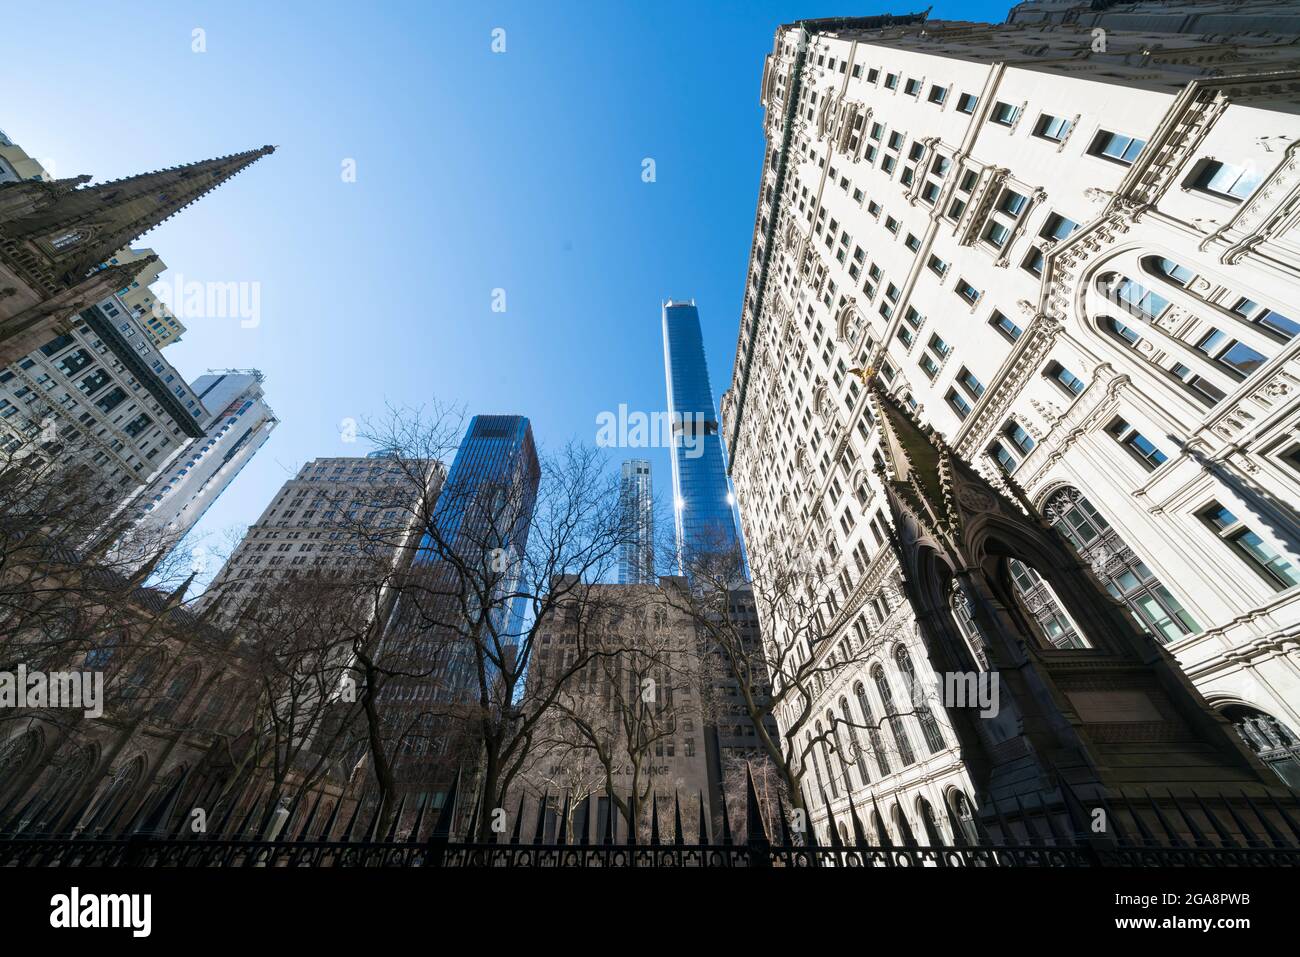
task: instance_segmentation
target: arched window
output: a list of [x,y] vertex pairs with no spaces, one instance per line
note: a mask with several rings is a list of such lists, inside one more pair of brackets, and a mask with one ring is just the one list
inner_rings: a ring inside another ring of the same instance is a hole
[[861,744],[861,737],[846,697],[840,697],[839,702],[840,710],[847,729],[846,734],[851,744],[852,752],[852,763],[856,764],[862,784],[866,785],[870,783],[870,776],[866,754]]
[[872,677],[885,712],[885,718],[895,742],[902,763],[905,767],[915,762],[915,755],[906,726],[900,718],[889,683],[882,667],[878,663],[872,670]]
[[[1170,300],[1119,273],[1111,272],[1099,276],[1096,289],[1104,298],[1137,319],[1136,323],[1104,315],[1097,318],[1101,327],[1140,351],[1144,360],[1181,381],[1194,396],[1210,405],[1216,404],[1235,383],[1251,375],[1269,359],[1260,349],[1267,349],[1269,342],[1290,338],[1300,325],[1240,297],[1230,311],[1232,318],[1225,314],[1226,304],[1207,304],[1205,310],[1197,310],[1195,323],[1182,324],[1176,336],[1170,328],[1160,328]],[[1144,269],[1181,286],[1184,278],[1190,281],[1189,271],[1169,260],[1154,256],[1143,259]],[[1159,364],[1147,357],[1152,343],[1139,347],[1148,334],[1160,351],[1173,354]],[[1144,326],[1152,332],[1140,332]]]
[[32,768],[42,748],[43,736],[39,730],[32,729],[10,739],[0,746],[0,807],[4,806],[5,800],[11,796],[9,792],[17,788],[21,783],[23,771]]
[[1114,597],[1124,603],[1141,629],[1164,644],[1201,631],[1199,625],[1084,495],[1075,488],[1065,487],[1052,494],[1044,503],[1042,511],[1048,520],[1074,547],[1082,559],[1090,564],[1101,582]]
[[812,734],[810,731],[806,736],[806,750],[813,768],[818,790],[818,796],[821,797],[824,793],[825,789],[820,767],[817,760],[816,751],[814,747]]
[[900,805],[895,802],[891,814],[894,825],[900,836],[904,845],[914,847],[918,845],[907,818]]
[[1292,789],[1300,787],[1300,737],[1290,728],[1269,714],[1244,704],[1234,704],[1222,708],[1222,712],[1248,747]]
[[1128,277],[1117,273],[1106,273],[1098,279],[1098,287],[1107,299],[1136,317],[1148,321],[1159,317],[1169,305],[1169,300]]
[[163,698],[159,701],[154,713],[157,718],[174,718],[178,716],[180,708],[194,686],[199,676],[199,669],[197,665],[192,665],[176,675],[169,684]]
[[121,643],[120,635],[112,634],[95,644],[85,655],[84,664],[87,669],[94,670],[104,670],[111,661]]
[[121,693],[124,701],[129,702],[134,702],[139,700],[147,694],[154,679],[160,668],[162,657],[161,652],[153,652],[147,654],[127,676]]
[[863,718],[863,724],[866,726],[871,747],[875,754],[879,772],[883,776],[887,776],[891,773],[891,768],[887,753],[884,747],[883,737],[880,729],[876,722],[864,683],[860,681],[855,684],[854,690]]
[[988,670],[988,662],[983,640],[977,628],[968,602],[958,582],[954,579],[949,601],[954,619],[974,658],[982,670]]
[[941,731],[928,702],[925,690],[918,677],[910,655],[905,646],[900,644],[895,648],[894,657],[921,727],[928,748],[931,754],[944,750],[945,745]]
[[846,791],[852,793],[852,781],[850,775],[850,766],[855,760],[854,754],[846,747],[844,735],[832,709],[828,709],[825,716],[834,742],[833,746],[839,758],[839,765]]
[[71,230],[50,238],[50,245],[56,250],[61,250],[69,248],[81,242],[85,237],[83,232],[79,230]]
[[893,843],[882,818],[878,811],[873,809],[871,814],[872,820],[872,824],[876,834],[876,839],[879,845],[889,845]]
[[830,755],[830,749],[821,724],[819,721],[815,726],[823,761],[825,763],[830,793],[832,798],[838,798],[839,794],[833,765]]
[[102,796],[92,823],[100,827],[106,827],[116,822],[120,824],[127,806],[134,801],[134,790],[143,778],[145,769],[145,759],[143,755],[137,755],[134,759],[118,765],[112,774],[109,784]]
[[918,809],[926,836],[928,845],[934,847],[946,844],[945,840],[934,814],[933,808],[925,797],[921,796],[918,800]]
[[968,844],[975,845],[981,843],[978,829],[975,822],[973,809],[969,800],[963,792],[957,789],[949,791],[949,807],[950,817],[954,825],[953,830],[954,836]]
[[1039,625],[1049,643],[1056,648],[1069,649],[1078,649],[1091,647],[1064,609],[1052,588],[1036,570],[1016,559],[1008,559],[1008,570],[1015,590],[1022,604]]
[[1187,287],[1195,277],[1195,273],[1190,269],[1166,257],[1151,255],[1144,257],[1141,261],[1142,268],[1149,273],[1160,277],[1181,287]]

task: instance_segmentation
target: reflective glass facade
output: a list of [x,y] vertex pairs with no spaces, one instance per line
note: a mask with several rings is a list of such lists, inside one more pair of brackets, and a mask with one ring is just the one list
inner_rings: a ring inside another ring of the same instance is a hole
[[672,462],[678,573],[686,576],[691,555],[710,550],[729,552],[742,546],[725,464],[725,457],[705,357],[698,311],[694,304],[669,302],[663,306],[663,323],[668,410],[673,423]]
[[[433,518],[442,544],[463,559],[479,559],[482,552],[504,551],[503,567],[517,569],[522,561],[541,471],[528,418],[514,415],[475,415],[459,447],[437,502]],[[499,631],[518,635],[522,624],[523,598],[514,600],[508,618],[496,624]],[[439,557],[433,537],[426,534],[415,564],[438,562]],[[508,576],[500,588],[505,594],[516,589],[516,579]]]
[[620,492],[622,507],[627,510],[633,524],[633,537],[621,546],[619,559],[618,584],[655,584],[653,497],[651,463],[643,459],[631,459],[622,463]]

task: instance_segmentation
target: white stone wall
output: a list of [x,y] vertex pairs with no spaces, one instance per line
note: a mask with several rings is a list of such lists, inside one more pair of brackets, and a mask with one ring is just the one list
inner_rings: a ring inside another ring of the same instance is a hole
[[[1168,646],[1213,705],[1247,704],[1300,731],[1300,589],[1267,577],[1199,516],[1212,501],[1226,506],[1282,560],[1300,568],[1296,504],[1300,499],[1300,368],[1296,343],[1232,312],[1241,297],[1285,315],[1299,315],[1300,121],[1294,110],[1300,63],[1290,38],[1233,37],[1209,47],[1197,36],[1107,33],[1107,54],[1096,53],[1085,28],[931,25],[803,37],[799,28],[782,28],[765,69],[762,90],[768,140],[735,374],[722,411],[745,535],[756,564],[779,551],[824,555],[843,576],[845,634],[860,612],[876,636],[892,626],[907,640],[908,624],[878,624],[869,605],[894,572],[870,525],[886,508],[870,471],[877,440],[850,368],[873,366],[927,420],[998,483],[1006,476],[987,451],[1009,425],[1020,427],[1033,449],[1015,449],[1011,477],[1039,502],[1066,484],[1081,490],[1202,629]],[[901,800],[913,816],[918,789],[941,811],[934,789],[965,778],[954,749],[854,793]],[[1137,316],[1096,284],[1110,272],[1127,276],[1170,303],[1151,319]],[[1215,195],[1196,185],[1207,162],[1243,167],[1260,179],[1238,199]],[[1215,328],[1265,357],[1244,376],[1196,348]],[[1165,457],[1153,471],[1107,430],[1120,416]],[[1104,131],[1145,141],[1125,162],[1093,154]],[[807,49],[793,130],[786,131],[786,101],[800,44]],[[1225,395],[1215,403],[1200,399],[1172,371],[1179,362]],[[1147,256],[1168,258],[1193,274],[1185,288],[1151,272]],[[1068,217],[1078,228],[1054,242],[1043,238],[1054,216]],[[1044,114],[1070,124],[1057,140],[1043,136]],[[1081,395],[1054,379],[1055,362],[1081,381]],[[1015,216],[995,212],[1011,190],[1025,198]],[[1000,249],[986,238],[992,220],[1008,229]],[[1109,316],[1138,334],[1132,345],[1107,325]],[[778,159],[789,131],[785,177],[776,196]],[[1014,338],[995,324],[995,309],[1020,330]],[[1022,266],[1035,249],[1042,254],[1040,275]],[[998,122],[999,103],[1019,110],[1008,123]],[[979,97],[970,112],[958,111],[963,93]],[[962,386],[963,370],[978,379],[983,392]],[[973,303],[958,292],[962,281],[979,293]]]

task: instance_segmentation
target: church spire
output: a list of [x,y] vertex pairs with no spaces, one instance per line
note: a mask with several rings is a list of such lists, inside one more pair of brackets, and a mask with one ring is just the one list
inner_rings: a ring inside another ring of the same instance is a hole
[[118,251],[275,149],[272,145],[258,149],[73,189],[50,190],[43,201],[19,216],[0,218],[0,237],[25,243],[41,262],[43,277],[64,285],[75,284]]
[[955,457],[945,441],[931,426],[921,423],[892,396],[885,392],[873,370],[854,370],[866,385],[871,405],[880,426],[882,450],[893,476],[882,475],[882,479],[914,509],[918,510],[937,527],[954,529],[960,517],[952,492],[952,479]]

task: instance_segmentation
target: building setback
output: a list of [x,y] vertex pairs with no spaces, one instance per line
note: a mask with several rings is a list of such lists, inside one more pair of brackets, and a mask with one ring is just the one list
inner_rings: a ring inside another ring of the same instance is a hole
[[[879,470],[887,465],[862,375],[868,374],[994,484],[1042,512],[1154,644],[1172,655],[1203,696],[1281,779],[1300,782],[1300,675],[1293,664],[1300,621],[1300,369],[1293,304],[1300,289],[1300,246],[1294,212],[1300,192],[1297,25],[1293,4],[1187,2],[1102,8],[1078,3],[1020,4],[1007,24],[934,22],[921,15],[804,21],[780,27],[760,81],[766,145],[733,377],[721,410],[747,547],[756,565],[794,554],[824,555],[836,585],[839,610],[820,655],[879,642],[880,659],[849,669],[825,689],[817,707],[867,727],[908,699],[911,686],[935,682],[889,539],[895,530]],[[891,837],[955,837],[970,827],[974,794],[952,724],[941,707],[928,723],[910,712],[830,754],[813,752],[813,768],[841,821],[849,804],[879,803]],[[1075,654],[1096,644],[1022,554],[1006,563],[1017,605],[1048,646]],[[961,588],[952,588],[951,614],[976,649],[979,638]],[[780,622],[764,622],[765,639],[781,641]]]
[[263,375],[255,370],[222,370],[198,377],[191,387],[211,413],[203,424],[204,432],[138,496],[135,506],[136,516],[143,527],[157,530],[158,536],[168,543],[179,542],[224,491],[267,440],[279,421],[265,399],[262,387]]

